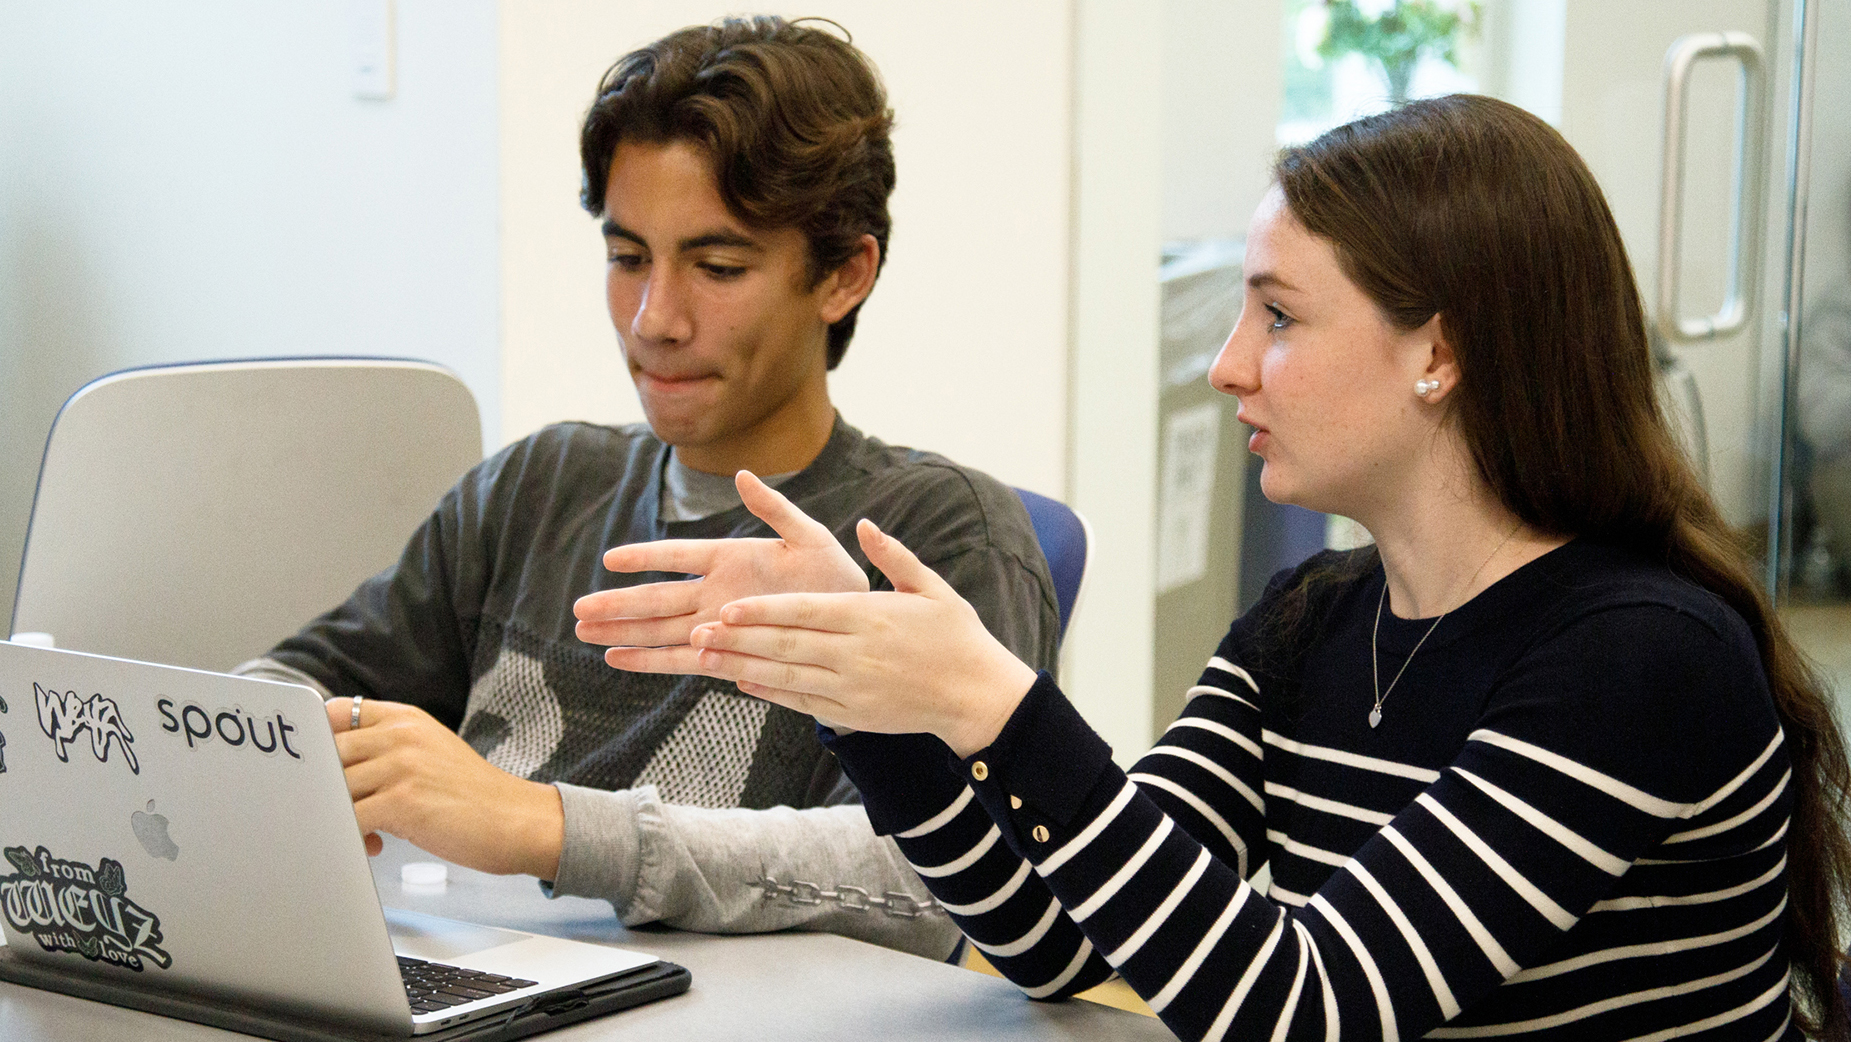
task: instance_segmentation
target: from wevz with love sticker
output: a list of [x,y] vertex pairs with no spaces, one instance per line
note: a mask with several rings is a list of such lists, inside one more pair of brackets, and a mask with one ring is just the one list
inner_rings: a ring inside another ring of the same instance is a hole
[[46,952],[74,952],[93,962],[109,963],[140,972],[148,961],[163,969],[171,967],[172,957],[160,947],[164,939],[158,917],[129,898],[122,864],[105,856],[95,867],[54,857],[43,845],[31,852],[22,846],[4,848],[3,854],[15,871],[0,878],[0,910],[14,929],[33,937]]

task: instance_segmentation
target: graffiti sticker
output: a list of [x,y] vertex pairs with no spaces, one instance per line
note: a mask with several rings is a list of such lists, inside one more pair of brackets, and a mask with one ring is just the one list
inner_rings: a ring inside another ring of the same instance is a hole
[[[6,743],[6,739],[4,733],[0,733],[0,775],[6,772],[4,753]],[[4,698],[0,698],[0,713],[7,713],[9,710]]]
[[163,938],[158,917],[127,897],[123,865],[105,856],[96,866],[54,858],[43,845],[30,854],[24,846],[4,848],[3,854],[16,872],[0,877],[0,907],[11,927],[34,938],[44,951],[76,953],[93,962],[104,962],[140,972],[148,961],[163,969],[171,967],[172,957],[160,947]]
[[99,693],[82,700],[72,691],[61,693],[33,684],[41,730],[53,741],[59,761],[68,762],[68,748],[84,730],[89,730],[91,750],[99,762],[107,762],[112,741],[117,743],[132,773],[139,774],[139,765],[132,746],[134,739],[122,720],[119,708],[115,702]]

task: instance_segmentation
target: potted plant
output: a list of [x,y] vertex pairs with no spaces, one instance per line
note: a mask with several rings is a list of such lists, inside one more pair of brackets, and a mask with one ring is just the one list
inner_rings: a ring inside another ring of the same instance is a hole
[[1386,77],[1391,104],[1405,103],[1415,67],[1423,56],[1433,56],[1457,67],[1457,42],[1477,30],[1481,6],[1478,0],[1323,0],[1306,7],[1295,27],[1300,61],[1308,68],[1318,69],[1324,61],[1355,52],[1373,60]]

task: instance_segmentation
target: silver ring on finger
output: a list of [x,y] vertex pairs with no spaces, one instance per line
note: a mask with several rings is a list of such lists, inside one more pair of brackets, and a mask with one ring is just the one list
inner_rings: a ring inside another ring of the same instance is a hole
[[352,700],[350,715],[350,730],[358,730],[361,726],[361,707],[364,696],[360,695],[355,695]]

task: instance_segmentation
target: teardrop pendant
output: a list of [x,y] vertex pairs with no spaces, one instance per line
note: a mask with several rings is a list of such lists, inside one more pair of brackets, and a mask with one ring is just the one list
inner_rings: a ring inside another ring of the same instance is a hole
[[1368,716],[1368,720],[1369,726],[1373,729],[1377,727],[1381,721],[1383,713],[1380,706],[1373,707]]

